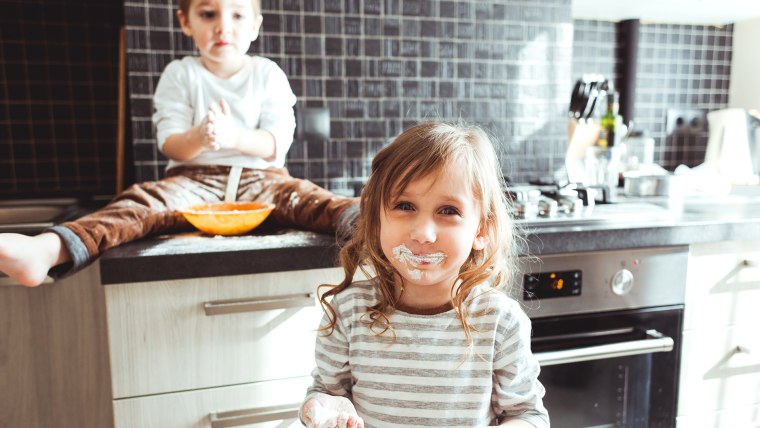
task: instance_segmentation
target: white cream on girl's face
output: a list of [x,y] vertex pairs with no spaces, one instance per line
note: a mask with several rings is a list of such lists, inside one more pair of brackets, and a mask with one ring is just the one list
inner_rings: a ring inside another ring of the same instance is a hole
[[451,289],[462,266],[473,249],[483,249],[485,240],[480,231],[480,204],[473,194],[469,184],[462,180],[455,167],[449,167],[442,171],[413,180],[399,197],[390,203],[389,208],[381,213],[380,243],[384,254],[401,276],[404,283],[404,296],[427,296],[431,303],[447,302],[451,294]]
[[423,255],[415,255],[403,243],[398,246],[393,248],[392,251],[395,259],[407,267],[407,271],[410,277],[415,280],[420,280],[423,272],[416,267],[427,265],[432,265],[441,263],[445,259],[446,255],[441,252]]
[[191,37],[199,51],[202,63],[210,71],[219,77],[226,78],[239,71],[243,64],[244,58],[252,42],[257,38],[262,20],[261,14],[254,10],[252,0],[192,0],[186,17],[182,12],[178,12],[178,17],[184,34]]

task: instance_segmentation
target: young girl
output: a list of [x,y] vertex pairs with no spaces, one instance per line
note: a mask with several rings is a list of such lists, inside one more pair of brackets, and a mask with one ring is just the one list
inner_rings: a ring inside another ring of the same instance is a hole
[[[373,159],[371,176],[363,192],[356,233],[340,254],[346,279],[320,296],[325,313],[317,340],[314,379],[301,408],[301,419],[308,427],[475,426],[549,427],[549,418],[541,400],[545,390],[537,379],[540,367],[530,351],[530,321],[517,304],[502,291],[513,271],[513,230],[501,184],[498,160],[487,136],[480,129],[428,122],[408,129]],[[358,269],[370,280],[353,282]]]

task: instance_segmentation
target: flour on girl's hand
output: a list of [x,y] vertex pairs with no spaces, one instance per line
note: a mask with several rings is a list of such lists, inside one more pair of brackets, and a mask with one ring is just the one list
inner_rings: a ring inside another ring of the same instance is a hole
[[315,405],[310,408],[308,415],[311,422],[307,428],[345,428],[347,423],[348,415],[344,412],[339,412],[319,405]]

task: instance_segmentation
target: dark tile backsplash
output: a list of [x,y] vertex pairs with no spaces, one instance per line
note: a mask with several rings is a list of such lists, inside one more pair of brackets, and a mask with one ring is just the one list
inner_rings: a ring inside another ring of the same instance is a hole
[[[328,107],[331,113],[330,141],[295,141],[288,156],[288,167],[293,175],[308,178],[332,189],[348,189],[366,180],[372,155],[408,125],[427,119],[462,120],[484,126],[496,141],[506,175],[516,182],[549,175],[562,167],[566,135],[566,112],[572,82],[584,72],[600,72],[614,80],[620,75],[620,36],[616,23],[570,19],[570,0],[519,1],[515,0],[317,0],[295,1],[264,0],[264,29],[250,51],[274,59],[285,71],[298,98],[297,107]],[[135,181],[161,178],[167,160],[156,150],[151,121],[153,90],[163,68],[171,59],[195,53],[192,42],[177,29],[174,0],[86,4],[77,2],[2,0],[0,22],[0,199],[55,194],[110,194],[115,189],[118,28],[123,19],[127,27],[127,66]],[[656,160],[670,169],[681,163],[694,166],[703,160],[707,131],[688,134],[667,134],[664,127],[667,108],[697,108],[705,112],[727,106],[733,26],[641,24],[635,116],[637,126],[657,139]]]
[[0,4],[0,124],[0,199],[29,198],[33,197],[111,195],[115,192],[116,181],[118,40],[123,8],[121,1],[84,2],[24,0],[2,0]]
[[[642,130],[655,139],[655,161],[666,168],[671,170],[680,164],[695,166],[703,163],[708,135],[707,129],[670,132],[665,128],[667,109],[697,109],[705,113],[727,106],[730,75],[733,25],[721,27],[698,25],[654,24],[641,24],[640,29],[634,118],[635,128]],[[621,65],[619,39],[615,23],[600,21],[575,20],[574,27],[573,75],[575,79],[584,73],[597,72],[618,83]]]
[[[298,99],[297,107],[328,107],[331,114],[331,138],[327,141],[295,141],[286,164],[293,175],[307,178],[332,189],[349,189],[367,179],[371,157],[394,136],[413,123],[428,119],[462,120],[484,126],[492,134],[502,156],[504,173],[518,180],[560,168],[565,142],[565,115],[571,70],[572,26],[569,0],[515,1],[369,0],[323,0],[293,1],[263,0],[264,16],[263,30],[250,51],[276,60],[288,76]],[[150,124],[150,99],[156,80],[167,62],[176,57],[193,54],[192,43],[179,33],[175,19],[165,17],[176,9],[173,0],[157,0],[147,3],[125,2],[135,155],[138,179],[160,178],[166,160],[157,153]]]

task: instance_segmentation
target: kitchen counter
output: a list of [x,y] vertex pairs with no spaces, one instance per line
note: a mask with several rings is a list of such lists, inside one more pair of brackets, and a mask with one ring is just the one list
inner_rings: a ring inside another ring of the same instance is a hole
[[[196,232],[161,236],[124,245],[108,251],[100,259],[101,283],[110,284],[220,276],[322,268],[336,266],[338,249],[333,236],[297,230],[273,228],[269,226],[247,235],[234,237],[209,236]],[[662,208],[656,215],[609,217],[600,221],[578,222],[562,222],[539,224],[529,222],[520,224],[525,241],[520,245],[520,253],[538,255],[544,254],[681,245],[710,242],[760,239],[760,188],[753,188],[750,195],[741,192],[719,197],[691,197],[676,201],[652,199],[624,199],[614,207],[624,213],[626,204],[646,204]]]

